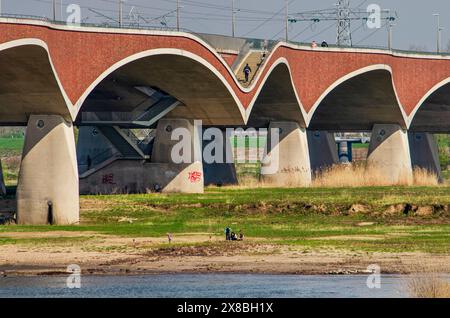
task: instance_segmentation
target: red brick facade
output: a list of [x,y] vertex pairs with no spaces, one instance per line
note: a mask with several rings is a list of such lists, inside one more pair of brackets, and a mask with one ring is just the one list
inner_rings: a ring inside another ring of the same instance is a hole
[[398,57],[383,53],[331,51],[314,51],[281,46],[276,49],[266,62],[258,81],[253,89],[249,92],[236,83],[227,65],[232,63],[234,57],[226,57],[222,60],[200,41],[181,35],[159,35],[125,34],[54,29],[44,25],[1,23],[0,34],[0,44],[22,39],[39,39],[45,42],[49,48],[50,56],[63,87],[74,105],[92,83],[112,65],[134,54],[154,49],[168,48],[184,50],[201,57],[218,70],[227,81],[245,107],[249,105],[270,68],[279,58],[285,58],[288,62],[297,92],[306,112],[310,111],[319,98],[333,83],[350,73],[372,65],[382,64],[387,65],[392,69],[394,85],[406,114],[409,115],[420,101],[434,86],[450,77],[450,59],[407,57]]

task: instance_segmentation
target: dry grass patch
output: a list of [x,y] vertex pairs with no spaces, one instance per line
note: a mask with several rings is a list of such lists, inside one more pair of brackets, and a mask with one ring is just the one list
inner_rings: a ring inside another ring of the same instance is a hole
[[[393,184],[382,170],[374,167],[370,167],[360,164],[352,164],[350,165],[336,165],[317,172],[313,182],[313,187],[359,187],[382,186],[404,186],[411,185],[407,177],[402,178],[395,184]],[[413,173],[413,185],[422,186],[439,186],[438,176],[424,169],[415,169]]]
[[[398,182],[393,184],[383,171],[374,167],[370,167],[363,163],[357,163],[348,165],[338,164],[316,172],[311,186],[319,188],[322,187],[332,188],[343,187],[363,187],[386,186],[439,186],[439,179],[437,175],[425,169],[417,168],[413,169],[413,181],[407,176],[402,177]],[[227,188],[234,189],[269,188],[278,187],[267,180],[263,180],[253,175],[244,175],[239,177],[239,185],[226,186]],[[295,188],[304,187],[304,185],[294,184],[286,184],[282,187],[289,188]]]
[[408,281],[407,288],[410,296],[416,298],[450,298],[450,282],[437,273],[433,273],[414,274]]

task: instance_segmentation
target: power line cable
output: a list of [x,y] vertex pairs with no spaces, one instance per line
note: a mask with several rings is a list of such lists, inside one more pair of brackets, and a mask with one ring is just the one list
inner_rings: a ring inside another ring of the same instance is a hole
[[337,25],[337,22],[333,22],[333,23],[324,29],[322,30],[318,33],[317,33],[306,39],[305,38],[305,42],[307,42],[315,38],[316,37],[317,37],[327,31],[333,27]]
[[[285,6],[278,11],[272,15],[272,16],[265,20],[260,24],[254,28],[250,31],[244,34],[243,37],[247,36],[255,31],[259,29],[267,23],[269,22],[278,15],[286,9],[286,6]],[[292,4],[295,0],[291,0],[288,4]]]
[[291,37],[291,40],[295,40],[297,38],[309,29],[315,22],[316,21],[312,21],[310,24],[301,31],[295,35]]
[[370,33],[369,35],[365,37],[361,40],[354,45],[359,45],[361,43],[365,41],[371,37],[379,31],[388,24],[387,23],[386,21],[381,27],[382,28],[379,28]]

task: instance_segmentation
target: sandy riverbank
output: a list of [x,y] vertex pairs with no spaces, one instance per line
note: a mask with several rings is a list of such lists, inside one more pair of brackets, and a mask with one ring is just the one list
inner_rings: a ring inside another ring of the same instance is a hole
[[[216,237],[205,234],[186,234],[175,237],[173,245],[168,246],[166,237],[156,238],[127,238],[86,233],[68,232],[51,232],[47,233],[2,233],[2,236],[13,239],[18,237],[30,239],[30,243],[5,244],[0,247],[0,275],[47,275],[66,274],[67,265],[76,264],[80,266],[84,275],[125,275],[171,273],[248,273],[271,274],[360,274],[367,273],[367,266],[371,264],[379,264],[383,273],[392,273],[407,274],[423,269],[450,273],[450,255],[413,252],[405,253],[374,253],[341,249],[308,248],[267,242],[256,238],[242,242],[223,242],[223,237]],[[66,237],[68,242],[58,244],[33,244],[32,239],[50,239],[57,237]],[[375,236],[360,238],[377,240],[382,238]],[[345,236],[339,238],[345,240]]]

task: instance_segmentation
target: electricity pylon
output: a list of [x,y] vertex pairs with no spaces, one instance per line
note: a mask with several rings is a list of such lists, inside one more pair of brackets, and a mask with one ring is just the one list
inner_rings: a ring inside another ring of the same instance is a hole
[[381,21],[385,20],[387,25],[393,26],[393,22],[398,18],[397,13],[390,10],[380,10],[379,12],[375,12],[365,9],[356,8],[354,9],[350,8],[350,0],[339,0],[336,4],[336,8],[331,9],[317,10],[295,13],[297,14],[291,14],[291,18],[289,18],[289,22],[293,23],[300,22],[305,22],[318,23],[324,21],[337,21],[337,38],[336,42],[338,46],[352,46],[352,38],[351,23],[357,21],[361,21],[362,23],[366,23],[374,18],[374,13],[379,15],[380,22]]
[[337,4],[337,46],[351,46],[352,44],[351,30],[350,15],[350,5],[349,0],[338,0]]

